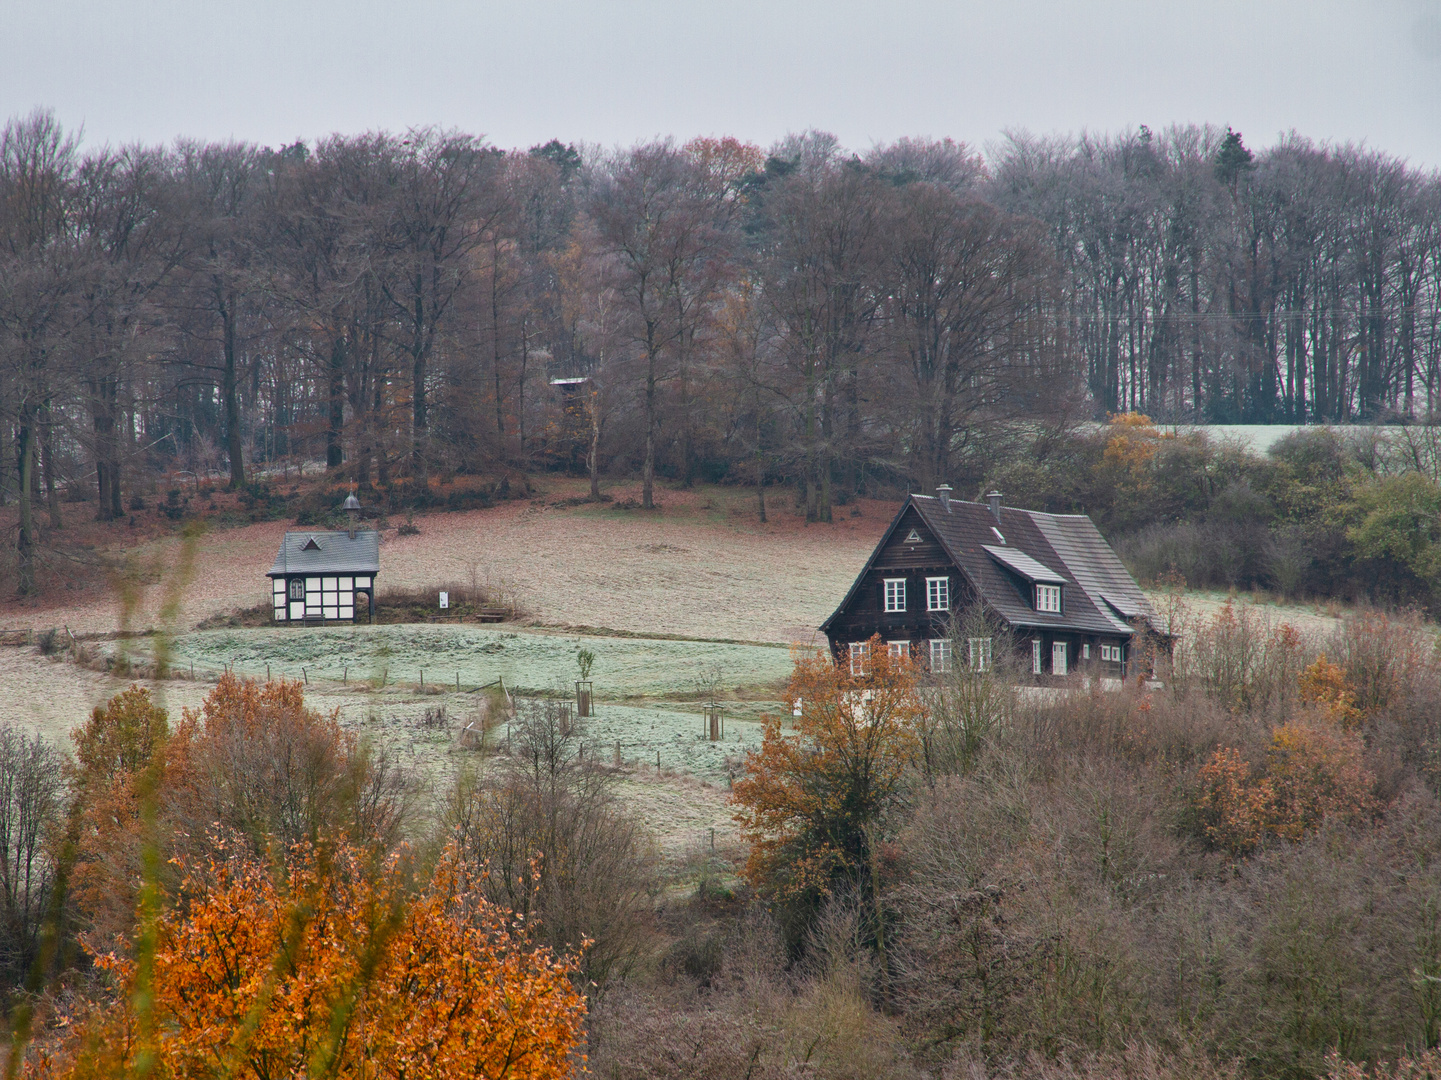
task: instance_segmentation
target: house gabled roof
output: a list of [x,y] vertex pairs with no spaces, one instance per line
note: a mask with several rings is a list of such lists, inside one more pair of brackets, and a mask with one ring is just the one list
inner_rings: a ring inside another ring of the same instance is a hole
[[353,540],[346,531],[310,531],[287,532],[268,576],[273,577],[295,574],[376,574],[379,569],[379,533],[372,530],[358,530]]
[[[1127,570],[1086,515],[1056,515],[1002,506],[999,524],[987,505],[951,499],[948,508],[936,497],[911,495],[898,513],[835,613],[822,626],[822,631],[847,608],[865,576],[909,508],[913,508],[986,605],[1013,627],[1061,629],[1110,635],[1131,635],[1134,631],[1127,619],[1154,621],[1156,613]],[[1064,584],[1063,613],[1035,612],[1030,589],[1034,583]]]

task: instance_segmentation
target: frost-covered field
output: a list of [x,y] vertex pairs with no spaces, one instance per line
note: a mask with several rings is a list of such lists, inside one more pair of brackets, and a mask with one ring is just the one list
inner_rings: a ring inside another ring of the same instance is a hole
[[[669,697],[699,694],[705,681],[715,677],[724,691],[752,693],[775,689],[793,668],[790,650],[784,647],[550,633],[464,625],[382,625],[331,628],[303,627],[209,630],[180,635],[172,643],[172,665],[188,675],[192,663],[198,677],[230,670],[243,676],[304,679],[312,683],[368,682],[374,687],[424,682],[437,687],[469,689],[502,679],[509,690],[534,693],[573,692],[579,651],[588,649],[595,657],[591,677],[597,698]],[[122,643],[138,658],[149,659],[151,638]],[[123,647],[119,642],[106,645],[110,651]]]

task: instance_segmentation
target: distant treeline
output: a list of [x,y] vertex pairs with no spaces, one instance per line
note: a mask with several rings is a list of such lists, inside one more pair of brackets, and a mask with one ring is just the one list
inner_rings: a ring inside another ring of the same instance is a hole
[[95,499],[102,520],[125,513],[124,487],[160,471],[227,472],[231,487],[278,461],[322,458],[337,480],[420,493],[437,480],[516,467],[581,471],[642,474],[649,507],[654,477],[793,484],[813,521],[868,485],[979,481],[1007,446],[1082,418],[1135,409],[1164,420],[1296,422],[1428,418],[1438,385],[1440,234],[1436,180],[1380,153],[1289,138],[1256,155],[1228,128],[1044,141],[1014,137],[988,159],[953,141],[904,140],[855,155],[814,131],[763,149],[731,139],[664,140],[610,153],[553,143],[503,152],[470,135],[433,129],[345,136],[273,149],[233,143],[86,149],[46,111],[7,123],[0,156],[0,497],[19,500],[18,585],[28,591],[42,522],[60,529],[64,500]]

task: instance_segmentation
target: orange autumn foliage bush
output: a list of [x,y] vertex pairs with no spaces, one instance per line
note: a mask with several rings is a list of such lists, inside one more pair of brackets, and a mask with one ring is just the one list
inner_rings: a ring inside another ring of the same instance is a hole
[[878,637],[871,640],[863,672],[852,674],[848,664],[836,664],[829,654],[797,655],[786,698],[802,702],[794,733],[783,730],[780,718],[765,717],[761,748],[747,755],[747,775],[733,786],[734,815],[751,847],[744,874],[763,893],[787,899],[801,893],[825,896],[837,879],[858,876],[870,859],[869,831],[891,803],[919,746],[918,722],[923,712],[911,658],[891,655]]
[[1371,791],[1376,779],[1364,765],[1362,739],[1323,716],[1307,720],[1292,721],[1274,728],[1263,772],[1255,777],[1236,748],[1220,747],[1200,770],[1201,790],[1196,806],[1207,839],[1215,846],[1236,855],[1248,855],[1268,836],[1295,841],[1315,830],[1326,820],[1360,821],[1374,814],[1376,807]]
[[66,771],[73,794],[70,829],[73,852],[69,889],[84,927],[112,941],[128,932],[132,924],[142,870],[142,824],[147,803],[153,812],[157,792],[163,788],[165,753],[170,737],[167,712],[156,705],[147,689],[134,684],[94,710],[85,725],[71,732],[76,758]]
[[1329,660],[1323,652],[1315,662],[1306,668],[1298,678],[1298,692],[1302,701],[1329,712],[1336,721],[1344,726],[1350,727],[1360,722],[1364,716],[1357,706],[1357,696],[1349,684],[1341,667]]
[[1206,838],[1213,846],[1235,854],[1247,854],[1258,846],[1265,835],[1272,792],[1269,783],[1264,777],[1252,781],[1249,767],[1237,748],[1220,747],[1200,770],[1202,791],[1197,801],[1197,809]]
[[586,1005],[570,979],[574,963],[528,941],[523,923],[482,899],[469,872],[449,851],[421,895],[407,896],[406,877],[393,856],[378,873],[366,873],[360,851],[343,846],[324,856],[299,844],[278,873],[221,846],[219,853],[188,870],[183,888],[193,898],[159,915],[150,950],[137,949],[138,961],[107,953],[96,961],[116,979],[115,997],[74,1038],[67,1054],[46,1073],[79,1079],[146,1074],[163,1077],[353,1077],[421,1080],[464,1076],[540,1080],[570,1076]]
[[1363,744],[1359,734],[1342,730],[1329,722],[1308,723],[1292,721],[1275,729],[1267,760],[1267,775],[1271,788],[1269,830],[1282,839],[1299,840],[1326,820],[1361,821],[1374,814],[1376,807],[1371,792],[1376,778],[1363,764]]
[[271,846],[342,838],[385,851],[396,843],[409,795],[400,776],[329,717],[307,707],[300,683],[282,681],[262,683],[224,675],[196,710],[186,709],[174,732],[147,689],[134,685],[94,711],[88,724],[74,733],[77,762],[71,772],[75,858],[72,890],[82,925],[111,948],[124,948],[133,928],[144,854],[148,848],[162,868],[162,877],[174,877],[166,862],[173,854],[205,850],[208,831],[218,826],[249,841],[252,853],[263,853]]
[[250,839],[253,851],[262,853],[273,838],[285,846],[296,842],[319,843],[323,837],[347,836],[352,842],[387,849],[397,843],[406,807],[406,791],[392,768],[339,726],[336,714],[323,714],[307,706],[300,682],[243,680],[228,674],[222,677],[197,710],[185,709],[167,754],[166,815],[181,832],[200,839],[216,823]]

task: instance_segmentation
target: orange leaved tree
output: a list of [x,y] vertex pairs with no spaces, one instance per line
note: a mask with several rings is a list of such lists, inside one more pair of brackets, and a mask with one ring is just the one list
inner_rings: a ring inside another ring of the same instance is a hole
[[1360,821],[1374,813],[1376,806],[1371,790],[1376,779],[1364,765],[1361,735],[1341,728],[1328,713],[1275,727],[1263,772],[1253,777],[1237,749],[1220,747],[1200,770],[1201,792],[1196,805],[1204,832],[1213,845],[1239,856],[1252,852],[1266,836],[1298,841],[1327,820]]
[[87,724],[74,732],[76,764],[71,769],[74,864],[72,891],[81,926],[110,947],[124,948],[132,933],[146,857],[155,861],[154,879],[175,880],[167,861],[173,856],[207,851],[207,832],[216,827],[248,840],[254,854],[300,842],[323,845],[339,837],[382,853],[395,845],[409,803],[410,785],[394,764],[340,728],[335,717],[307,708],[300,683],[280,681],[262,683],[226,674],[195,710],[187,709],[174,731],[147,689],[134,685],[95,711]]
[[71,732],[76,760],[66,769],[72,793],[68,846],[72,850],[56,852],[58,862],[70,863],[70,892],[80,924],[93,935],[115,941],[127,935],[132,928],[143,871],[145,840],[154,841],[156,803],[164,785],[166,751],[171,734],[166,711],[154,703],[149,690],[135,684],[94,709],[87,723]]
[[751,845],[745,876],[763,894],[782,901],[804,920],[838,884],[847,883],[869,893],[873,884],[876,828],[895,799],[919,745],[918,727],[922,706],[910,657],[891,655],[878,637],[871,640],[863,663],[837,665],[829,654],[797,655],[786,699],[800,702],[801,714],[790,731],[776,717],[765,717],[762,746],[747,756],[747,775],[733,786],[735,817]]
[[1329,660],[1323,652],[1298,678],[1298,692],[1302,701],[1330,713],[1337,722],[1348,728],[1355,726],[1363,719],[1363,713],[1357,706],[1357,696],[1347,681],[1341,667]]
[[215,823],[248,839],[257,854],[277,839],[283,848],[295,842],[317,844],[342,834],[355,843],[385,851],[398,842],[410,794],[394,763],[340,728],[335,714],[326,715],[306,706],[302,684],[292,681],[259,682],[224,675],[197,710],[186,709],[169,747],[164,812],[183,833],[200,840]]
[[571,1075],[585,1004],[571,982],[572,962],[528,941],[522,923],[480,898],[466,869],[449,852],[420,896],[407,895],[404,870],[393,857],[378,873],[365,873],[361,852],[344,845],[323,854],[297,844],[283,870],[272,872],[248,855],[228,855],[222,843],[217,854],[187,873],[184,889],[193,898],[160,916],[151,948],[134,961],[111,954],[97,958],[119,984],[115,1000],[77,1035],[71,1054],[54,1071],[69,1077],[167,1076],[433,1078],[557,1078]]

